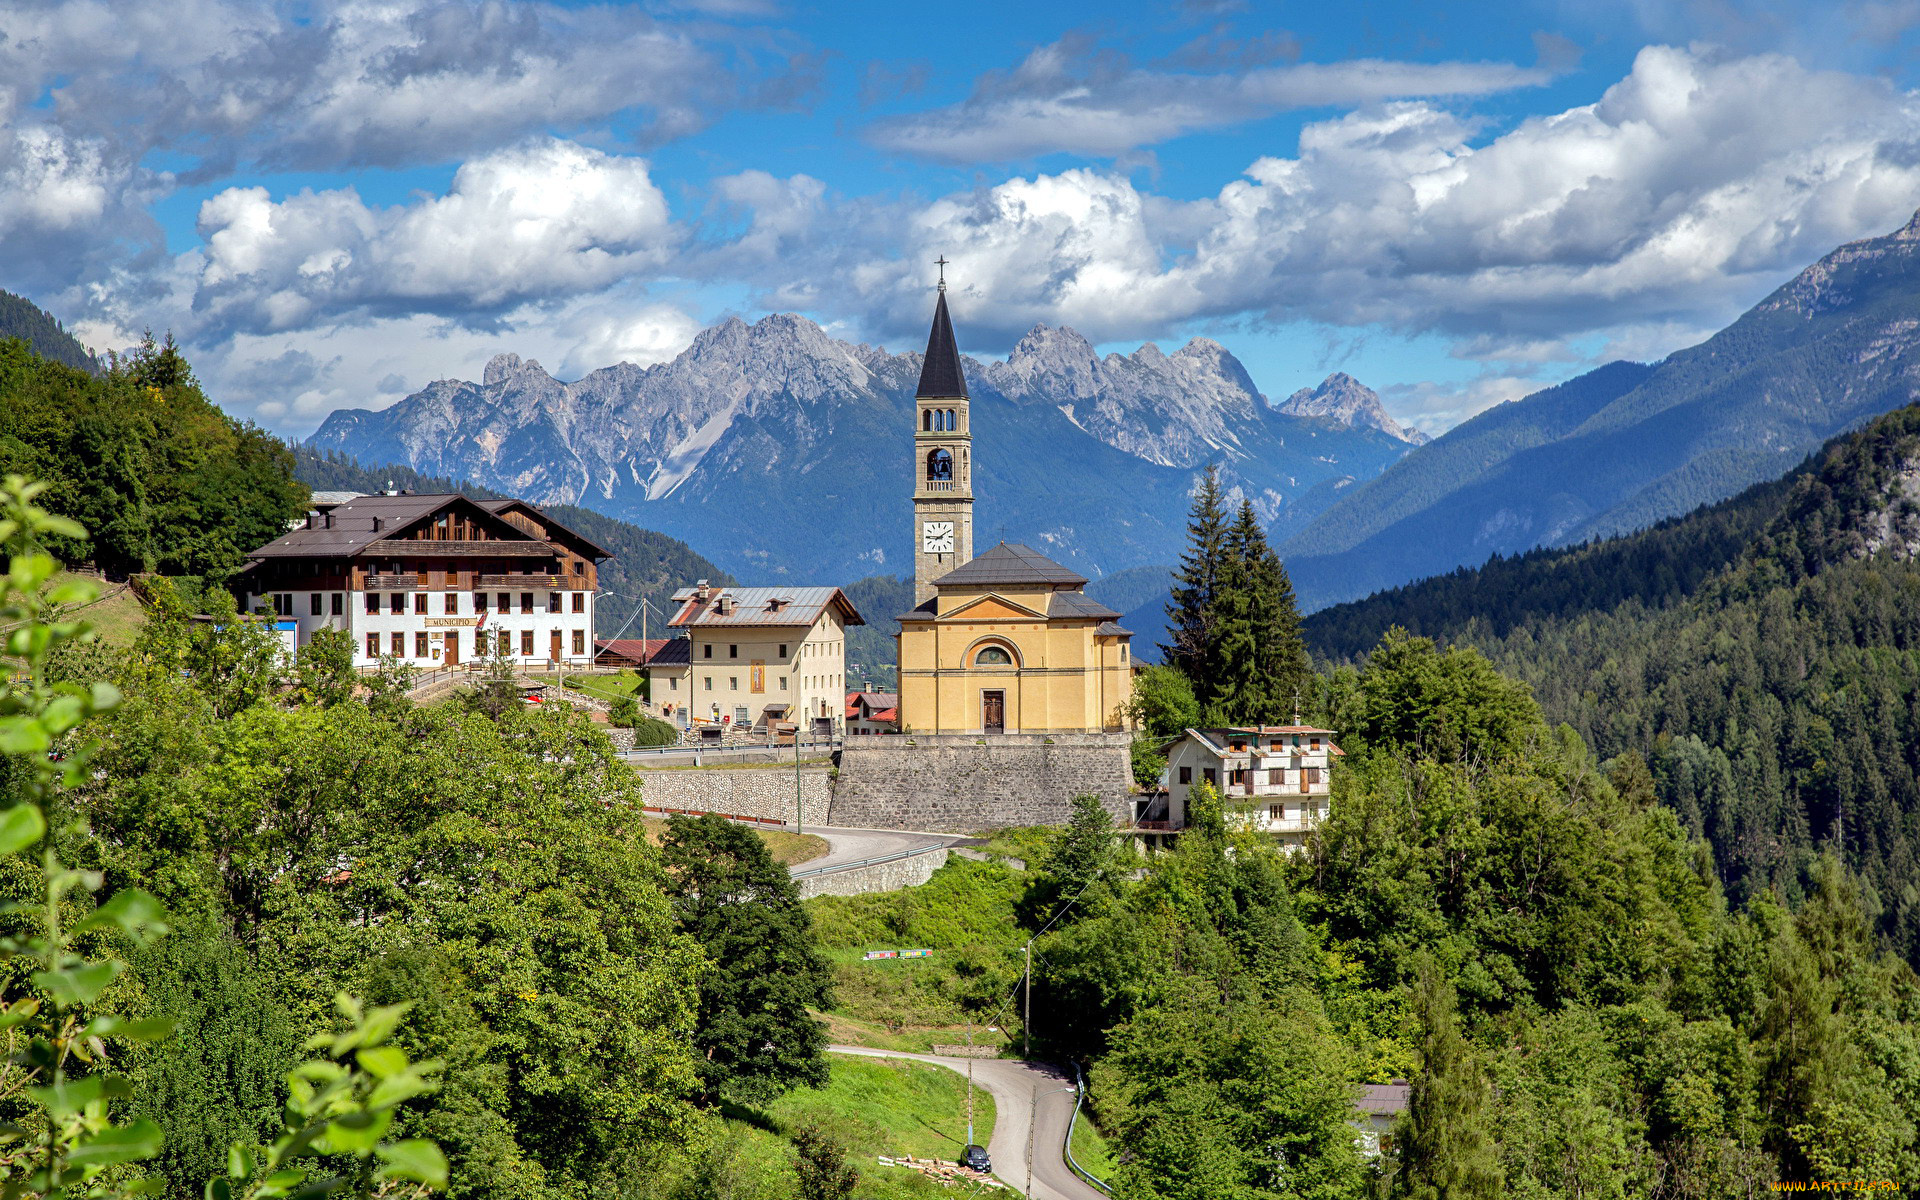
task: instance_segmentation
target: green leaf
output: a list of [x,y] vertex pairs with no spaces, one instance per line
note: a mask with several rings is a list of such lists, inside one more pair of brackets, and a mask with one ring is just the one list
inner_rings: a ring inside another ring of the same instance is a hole
[[63,1080],[50,1086],[27,1089],[28,1095],[55,1117],[62,1118],[74,1115],[101,1097],[105,1086],[106,1076],[94,1075],[75,1080]]
[[410,1071],[380,1080],[367,1099],[367,1106],[371,1109],[391,1108],[413,1097],[430,1093],[437,1090],[437,1084],[421,1077],[415,1072]]
[[203,1200],[232,1200],[232,1189],[227,1179],[222,1177],[216,1177],[208,1180],[203,1191]]
[[58,605],[74,605],[88,603],[98,598],[99,589],[90,579],[74,578],[61,583],[49,591],[45,598],[48,602]]
[[47,732],[34,717],[22,715],[0,717],[0,754],[31,754],[44,753],[52,742]]
[[391,1109],[372,1113],[350,1113],[335,1119],[327,1125],[325,1140],[329,1152],[363,1155],[372,1151],[390,1127],[393,1115]]
[[448,1165],[442,1152],[433,1141],[415,1139],[377,1146],[374,1153],[385,1163],[376,1174],[376,1179],[399,1179],[417,1182],[440,1188],[447,1187]]
[[[161,1040],[170,1035],[176,1023],[172,1017],[159,1017],[133,1021],[111,1015],[106,1015],[94,1019],[84,1030],[87,1035],[99,1037],[112,1037],[134,1042],[149,1042]],[[4,1017],[0,1017],[0,1028],[4,1027]]]
[[360,1038],[357,1044],[370,1047],[380,1045],[389,1038],[401,1019],[413,1006],[413,1001],[400,1004],[376,1007],[366,1013],[359,1027]]
[[116,961],[84,962],[77,966],[54,972],[37,972],[31,977],[36,986],[51,994],[56,1002],[64,1007],[93,1002],[124,966]]
[[14,854],[29,847],[41,839],[46,829],[44,818],[36,805],[22,803],[0,812],[0,855]]
[[408,1058],[405,1052],[395,1047],[379,1047],[359,1050],[356,1054],[356,1059],[363,1068],[381,1080],[407,1070]]
[[155,927],[160,933],[165,931],[166,910],[152,895],[139,889],[126,889],[117,893],[72,927],[72,934],[77,935],[106,924],[112,924],[131,936],[138,938],[150,927]]
[[230,1178],[243,1181],[251,1177],[257,1167],[251,1148],[241,1143],[234,1143],[229,1147],[227,1172]]
[[127,1126],[106,1128],[72,1149],[67,1160],[74,1166],[103,1166],[151,1158],[159,1152],[162,1140],[161,1129],[150,1120],[140,1119]]

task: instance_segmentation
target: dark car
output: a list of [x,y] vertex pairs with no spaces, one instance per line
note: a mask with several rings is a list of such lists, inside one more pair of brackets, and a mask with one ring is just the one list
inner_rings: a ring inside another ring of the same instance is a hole
[[961,1157],[961,1164],[970,1169],[984,1173],[989,1173],[991,1169],[990,1159],[985,1149],[978,1145],[967,1145]]

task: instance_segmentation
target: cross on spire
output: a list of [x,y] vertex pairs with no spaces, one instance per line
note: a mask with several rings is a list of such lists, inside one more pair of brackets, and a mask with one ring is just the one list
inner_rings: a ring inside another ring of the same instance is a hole
[[949,264],[949,260],[945,260],[943,253],[936,261],[939,271],[939,277],[938,290],[943,293],[946,289],[946,284],[944,278],[944,267]]

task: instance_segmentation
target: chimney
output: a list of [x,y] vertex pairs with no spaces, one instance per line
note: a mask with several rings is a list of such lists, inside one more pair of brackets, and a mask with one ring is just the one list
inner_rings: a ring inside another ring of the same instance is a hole
[[695,590],[695,597],[699,600],[703,602],[709,599],[711,595],[709,580],[702,579],[697,582]]

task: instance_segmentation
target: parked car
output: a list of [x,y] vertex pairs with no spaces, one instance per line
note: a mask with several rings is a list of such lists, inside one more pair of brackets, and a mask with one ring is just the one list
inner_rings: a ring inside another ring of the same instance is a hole
[[969,1144],[965,1149],[961,1158],[961,1164],[970,1169],[984,1173],[991,1173],[991,1165],[989,1155],[982,1146]]

